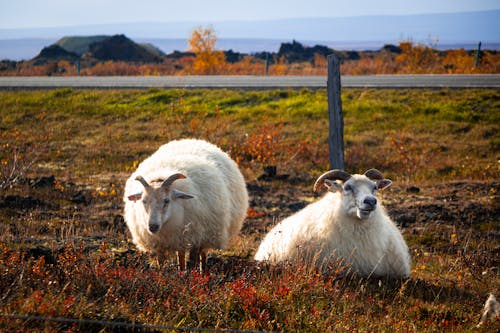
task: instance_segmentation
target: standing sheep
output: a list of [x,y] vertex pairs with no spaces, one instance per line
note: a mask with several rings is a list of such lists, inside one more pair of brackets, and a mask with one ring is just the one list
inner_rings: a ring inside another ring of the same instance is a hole
[[165,253],[171,251],[177,251],[179,267],[182,271],[186,269],[185,254],[189,249],[189,263],[195,268],[201,262],[202,270],[206,270],[206,249],[225,249],[230,239],[240,231],[248,208],[248,195],[244,179],[235,162],[224,152],[214,145],[203,140],[185,139],[170,142],[162,146],[152,155],[142,162],[126,182],[124,198],[125,204],[125,220],[132,235],[134,244],[142,251],[153,253],[162,260]]
[[372,169],[361,175],[354,175],[338,170],[332,170],[325,173],[318,178],[314,186],[315,192],[324,185],[329,189],[328,193],[320,200],[307,206],[300,211],[284,220],[273,228],[264,238],[255,256],[255,260],[276,263],[284,261],[300,261],[322,267],[340,260],[354,272],[363,276],[387,276],[395,278],[409,277],[410,273],[410,258],[407,246],[399,230],[388,216],[376,197],[376,191],[390,187],[391,181],[384,178],[378,170]]

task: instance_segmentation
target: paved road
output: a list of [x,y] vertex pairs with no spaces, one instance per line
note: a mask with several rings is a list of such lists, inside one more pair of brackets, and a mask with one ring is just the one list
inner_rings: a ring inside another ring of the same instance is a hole
[[[143,76],[87,77],[81,77],[0,77],[0,89],[39,89],[69,87],[76,88],[116,89],[133,88],[148,88],[152,87],[173,88],[214,88],[247,89],[304,88],[326,88],[326,76]],[[396,88],[500,88],[500,75],[493,74],[491,75],[379,75],[357,76],[342,76],[341,83],[343,87]]]

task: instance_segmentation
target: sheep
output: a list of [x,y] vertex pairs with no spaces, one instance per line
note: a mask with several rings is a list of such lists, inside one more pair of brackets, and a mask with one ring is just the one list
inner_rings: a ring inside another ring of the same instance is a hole
[[490,293],[488,298],[485,303],[483,310],[482,316],[481,316],[479,324],[477,326],[478,328],[482,326],[488,322],[488,321],[492,321],[500,319],[500,304],[496,299],[496,298],[493,293]]
[[410,258],[408,248],[399,230],[386,213],[376,196],[376,191],[385,189],[393,183],[388,179],[384,179],[381,173],[375,169],[370,169],[364,175],[356,174],[352,175],[342,170],[330,170],[319,177],[313,186],[316,193],[323,185],[329,189],[328,193],[319,200],[310,204],[295,214],[285,219],[270,230],[261,243],[254,257],[258,261],[267,261],[273,264],[286,261],[312,264],[316,267],[325,268],[331,264],[342,262],[353,272],[364,277],[374,276],[396,278],[405,278],[410,276]]
[[236,163],[224,152],[216,146],[203,140],[189,139],[172,141],[160,147],[156,152],[139,164],[138,168],[126,181],[124,196],[124,217],[134,243],[140,251],[152,253],[158,257],[158,261],[162,262],[166,253],[177,251],[178,266],[181,271],[186,270],[185,254],[189,250],[189,267],[199,267],[201,255],[201,271],[206,270],[206,249],[225,249],[230,239],[240,231],[248,209],[248,195],[244,179]]

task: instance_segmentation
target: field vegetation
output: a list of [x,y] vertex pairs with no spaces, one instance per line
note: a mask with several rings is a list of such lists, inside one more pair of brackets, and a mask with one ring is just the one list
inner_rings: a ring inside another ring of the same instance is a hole
[[[274,224],[316,199],[311,187],[316,177],[328,169],[328,125],[326,92],[322,90],[281,90],[267,91],[152,89],[145,90],[58,90],[0,91],[0,331],[141,331],[151,329],[173,331],[227,329],[312,332],[347,331],[395,332],[498,331],[500,324],[497,320],[476,329],[484,302],[491,291],[498,296],[500,283],[499,208],[500,99],[498,90],[394,90],[344,89],[342,98],[344,112],[346,170],[355,173],[376,167],[393,180],[393,186],[382,194],[388,213],[401,228],[413,258],[411,278],[403,281],[345,276],[338,270],[320,274],[309,267],[257,265],[252,258],[261,238]],[[227,250],[209,253],[209,274],[176,272],[174,261],[161,267],[132,245],[122,215],[124,182],[141,161],[168,140],[191,137],[206,139],[221,146],[239,163],[248,185],[251,206],[243,230]],[[275,165],[276,175],[265,171]],[[46,318],[63,318],[67,320],[51,321]]]

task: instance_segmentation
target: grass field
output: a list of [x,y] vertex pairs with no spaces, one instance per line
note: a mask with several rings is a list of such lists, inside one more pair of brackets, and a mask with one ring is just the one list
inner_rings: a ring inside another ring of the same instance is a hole
[[[269,267],[257,265],[252,259],[260,240],[273,225],[315,199],[311,187],[317,176],[328,169],[328,125],[326,92],[322,90],[239,91],[235,90],[57,90],[0,92],[0,313],[81,320],[61,322],[0,317],[0,331],[141,331],[130,324],[177,327],[282,331],[360,331],[385,332],[499,331],[499,320],[476,329],[484,302],[491,291],[499,296],[500,276],[499,217],[500,99],[498,90],[379,90],[345,89],[342,96],[344,113],[346,170],[353,173],[375,167],[393,180],[393,186],[382,194],[387,211],[402,230],[413,255],[412,276],[404,282],[341,276],[333,272],[321,275],[306,267]],[[218,144],[238,162],[248,184],[251,209],[242,231],[226,251],[212,251],[209,256],[210,275],[176,272],[174,264],[158,268],[151,258],[136,251],[122,218],[123,185],[138,163],[167,141],[186,137],[202,138]],[[277,177],[262,176],[265,166],[277,166]],[[129,324],[124,326],[94,322],[90,320]]]

